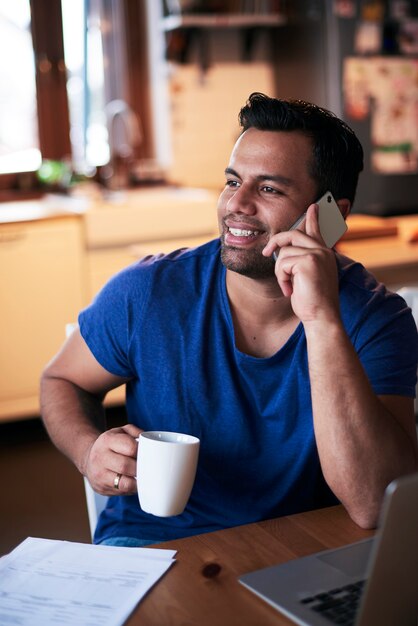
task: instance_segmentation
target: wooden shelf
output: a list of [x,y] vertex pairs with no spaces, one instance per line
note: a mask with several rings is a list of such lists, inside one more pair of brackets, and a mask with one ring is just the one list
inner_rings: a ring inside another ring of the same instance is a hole
[[[217,31],[226,31],[230,30],[241,31],[242,37],[242,62],[251,60],[255,40],[261,32],[267,32],[274,28],[282,27],[288,23],[287,16],[283,13],[201,13],[197,14],[186,13],[184,14],[173,14],[162,18],[160,24],[161,30],[167,34],[167,59],[182,63],[188,62],[191,41],[196,45],[200,59],[199,63],[203,71],[207,70],[210,65],[209,45],[210,33]],[[171,34],[181,32],[181,44],[176,40],[173,56],[169,51]]]
[[165,32],[185,28],[209,28],[213,29],[220,28],[239,28],[276,27],[281,26],[287,23],[287,18],[281,14],[258,14],[230,13],[218,14],[193,14],[173,15],[163,18],[162,23],[162,28]]

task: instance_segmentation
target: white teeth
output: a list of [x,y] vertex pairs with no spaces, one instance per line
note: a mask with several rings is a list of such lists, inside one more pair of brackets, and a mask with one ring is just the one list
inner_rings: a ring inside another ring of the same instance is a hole
[[248,237],[252,235],[258,235],[260,231],[242,230],[244,229],[233,228],[229,228],[230,233],[235,236]]

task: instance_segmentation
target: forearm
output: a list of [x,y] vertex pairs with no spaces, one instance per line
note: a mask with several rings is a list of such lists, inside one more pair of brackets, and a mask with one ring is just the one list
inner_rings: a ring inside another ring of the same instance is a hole
[[375,395],[356,353],[341,324],[337,322],[325,325],[321,323],[307,325],[306,332],[315,434],[323,473],[330,487],[346,507],[353,519],[362,526],[373,526],[376,522],[385,486],[395,477],[414,470],[417,465],[416,449],[410,435]]
[[76,385],[66,380],[49,376],[44,376],[41,381],[41,415],[49,436],[58,449],[72,461],[83,475],[86,473],[86,465],[90,450],[97,438],[105,429],[105,416],[101,398],[85,391]]

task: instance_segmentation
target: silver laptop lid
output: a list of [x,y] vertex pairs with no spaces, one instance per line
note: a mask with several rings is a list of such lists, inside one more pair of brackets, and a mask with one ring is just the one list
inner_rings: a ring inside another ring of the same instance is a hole
[[369,626],[373,624],[381,626],[417,626],[418,622],[418,473],[399,478],[391,483],[387,488],[380,518],[379,529],[372,550],[368,572],[368,578],[356,622],[356,626]]

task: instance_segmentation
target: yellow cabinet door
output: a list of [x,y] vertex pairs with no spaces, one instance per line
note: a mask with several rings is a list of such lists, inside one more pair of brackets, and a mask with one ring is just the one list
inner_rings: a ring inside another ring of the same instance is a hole
[[65,324],[76,320],[79,310],[85,305],[84,288],[85,273],[84,268],[84,252],[81,220],[76,216],[70,216],[29,222],[0,224],[0,421],[24,416],[37,415],[39,411],[38,394],[40,374],[44,366],[58,350],[65,337]]

